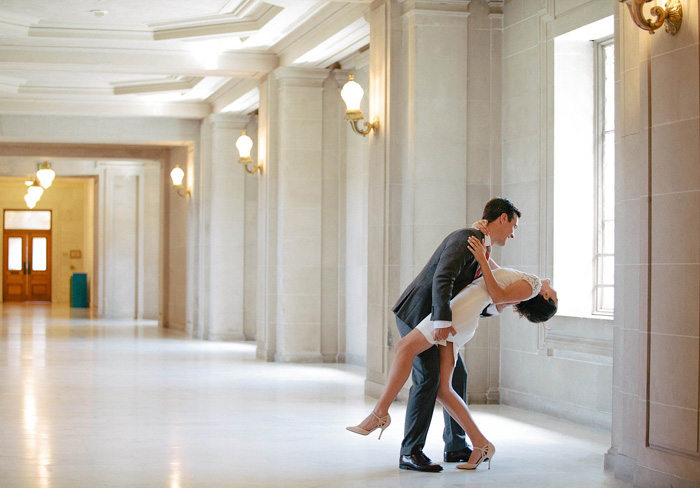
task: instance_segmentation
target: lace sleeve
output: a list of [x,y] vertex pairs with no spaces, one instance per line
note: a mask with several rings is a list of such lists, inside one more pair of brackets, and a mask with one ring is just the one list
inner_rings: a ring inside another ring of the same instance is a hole
[[529,283],[532,288],[533,292],[527,300],[528,300],[536,296],[540,292],[541,288],[541,280],[537,276],[525,273],[521,273],[521,279],[522,279]]

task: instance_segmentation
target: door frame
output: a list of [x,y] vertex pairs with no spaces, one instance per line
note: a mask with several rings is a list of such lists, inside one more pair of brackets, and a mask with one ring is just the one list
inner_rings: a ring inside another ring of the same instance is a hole
[[[17,300],[20,302],[51,302],[52,296],[52,281],[53,277],[52,264],[52,243],[53,213],[51,209],[20,209],[9,208],[3,209],[2,222],[3,269],[2,282],[2,302],[8,301],[6,292],[7,286],[5,278],[5,270],[8,265],[9,254],[9,250],[6,245],[6,234],[26,233],[27,242],[23,250],[23,274],[25,277],[25,282],[26,292],[24,296],[24,300]],[[48,298],[45,297],[40,300],[32,300],[31,285],[31,281],[28,277],[31,273],[31,269],[27,270],[26,268],[31,266],[31,258],[29,255],[32,251],[32,244],[31,239],[36,236],[47,238],[47,252],[46,261],[48,280],[46,284],[48,288]],[[5,229],[5,217],[7,211],[32,212],[49,212],[49,229]],[[25,257],[25,250],[27,254]]]

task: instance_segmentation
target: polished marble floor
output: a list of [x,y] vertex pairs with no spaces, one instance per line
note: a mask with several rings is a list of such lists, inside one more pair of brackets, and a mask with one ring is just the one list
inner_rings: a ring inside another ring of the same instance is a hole
[[[397,465],[404,413],[402,404],[392,407],[394,422],[379,441],[345,432],[344,426],[361,420],[373,403],[363,396],[363,369],[344,365],[302,365],[257,362],[253,343],[198,342],[158,328],[152,321],[95,320],[83,310],[44,305],[0,305],[0,484],[1,488],[196,487],[445,487],[449,486],[492,487],[626,487],[603,470],[603,456],[609,445],[609,434],[505,406],[473,406],[474,417],[498,449],[491,470],[459,471],[451,463],[439,475],[398,470]],[[425,452],[435,459],[441,458],[441,415],[436,415]]]

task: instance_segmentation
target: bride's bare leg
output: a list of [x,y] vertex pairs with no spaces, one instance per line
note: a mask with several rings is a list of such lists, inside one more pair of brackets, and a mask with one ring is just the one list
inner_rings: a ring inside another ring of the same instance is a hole
[[[414,357],[432,346],[432,345],[419,330],[414,329],[408,334],[397,342],[394,349],[394,357],[391,365],[387,382],[378,401],[373,410],[374,414],[379,417],[384,417],[388,412],[389,407],[396,397],[407,380],[411,372]],[[370,414],[357,426],[367,430],[374,428],[377,424],[378,420],[374,415]]]
[[[452,373],[454,369],[454,352],[452,344],[448,342],[447,346],[439,346],[440,364],[440,385],[438,391],[438,399],[451,416],[458,422],[472,442],[474,446],[480,447],[484,447],[488,442],[474,421],[465,403],[452,387]],[[469,462],[477,462],[480,456],[480,452],[475,449],[470,458]]]

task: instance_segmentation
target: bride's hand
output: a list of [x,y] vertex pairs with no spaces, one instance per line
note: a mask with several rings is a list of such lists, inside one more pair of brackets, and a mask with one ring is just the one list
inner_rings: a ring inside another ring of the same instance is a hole
[[453,326],[446,328],[434,328],[433,334],[434,340],[439,341],[445,340],[451,335],[456,335],[456,331]]
[[487,265],[488,262],[485,254],[486,250],[482,242],[474,236],[470,236],[468,239],[468,248],[475,257],[477,261],[482,267]]
[[485,235],[488,235],[488,230],[487,226],[488,222],[485,218],[481,220],[477,221],[472,224],[471,227],[481,232]]

